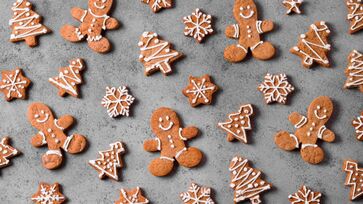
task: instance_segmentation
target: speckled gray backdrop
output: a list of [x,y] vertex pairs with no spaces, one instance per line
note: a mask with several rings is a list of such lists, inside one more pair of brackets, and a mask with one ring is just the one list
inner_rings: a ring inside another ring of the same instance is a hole
[[[102,55],[92,52],[85,43],[75,44],[63,40],[59,34],[60,27],[65,23],[78,24],[70,15],[70,9],[75,6],[86,8],[88,0],[33,0],[37,12],[44,17],[44,24],[53,30],[52,34],[40,37],[40,46],[31,49],[23,43],[14,44],[9,42],[10,30],[7,23],[11,16],[11,0],[3,0],[0,5],[0,36],[1,42],[0,69],[11,69],[17,66],[23,68],[26,75],[33,81],[28,100],[17,100],[10,103],[0,98],[0,135],[10,135],[13,139],[13,145],[22,151],[23,155],[12,159],[12,166],[0,170],[0,203],[31,203],[30,198],[37,188],[38,182],[59,182],[70,203],[111,203],[119,198],[119,188],[141,186],[152,203],[181,203],[177,195],[187,189],[191,181],[212,187],[216,203],[232,203],[233,192],[229,187],[228,163],[235,154],[249,158],[253,166],[263,171],[265,179],[273,183],[274,189],[262,195],[264,203],[288,203],[287,196],[297,190],[302,183],[324,194],[324,203],[349,203],[349,189],[343,186],[345,175],[341,170],[343,160],[347,158],[359,160],[363,164],[362,151],[363,143],[356,140],[354,130],[350,124],[353,117],[358,115],[362,109],[362,94],[355,90],[346,90],[342,88],[345,80],[344,71],[347,56],[352,49],[362,50],[363,34],[347,35],[346,9],[343,1],[333,0],[306,0],[303,8],[305,15],[286,16],[280,0],[256,0],[259,6],[260,19],[272,19],[276,24],[276,31],[264,35],[264,39],[272,42],[277,48],[277,56],[272,60],[263,62],[250,58],[239,64],[229,64],[223,58],[223,48],[236,41],[226,39],[223,32],[226,26],[235,22],[232,16],[233,0],[175,0],[175,7],[156,14],[152,13],[148,6],[137,0],[115,0],[115,10],[110,14],[121,22],[121,28],[115,31],[108,31],[106,35],[113,44],[114,49],[110,54]],[[170,176],[163,178],[152,177],[147,170],[148,163],[159,155],[143,151],[143,139],[154,137],[149,126],[149,119],[153,110],[161,106],[169,106],[177,111],[186,125],[197,125],[203,134],[188,143],[204,151],[205,161],[200,167],[190,170],[180,167]],[[334,115],[328,126],[337,134],[336,143],[321,143],[327,155],[323,164],[313,166],[303,162],[298,152],[290,153],[278,149],[273,142],[273,136],[279,129],[294,130],[286,118],[291,111],[298,111],[304,114],[309,103],[318,95],[328,95],[333,99],[335,107]],[[28,104],[39,100],[49,105],[57,115],[72,114],[77,120],[77,125],[68,132],[86,134],[90,145],[86,152],[80,155],[67,155],[63,167],[52,172],[41,167],[40,158],[47,148],[33,148],[29,143],[30,137],[38,131],[28,123],[25,116]],[[309,24],[320,20],[327,21],[332,32],[331,41],[333,48],[330,56],[333,65],[330,69],[318,67],[308,70],[302,68],[299,58],[289,53],[289,48],[297,43],[298,35],[307,31]],[[139,51],[137,44],[139,37],[145,31],[153,31],[174,44],[175,48],[187,56],[174,65],[174,73],[166,78],[157,73],[148,78],[143,75],[143,67],[138,61]],[[68,60],[79,56],[86,60],[88,68],[83,74],[86,83],[81,86],[82,95],[80,99],[70,97],[62,98],[57,95],[57,89],[49,85],[48,78],[57,75],[59,66],[68,66]],[[124,157],[125,164],[120,181],[99,180],[97,173],[86,162],[97,157],[97,151],[107,149],[109,144],[120,139],[127,146],[127,153]],[[225,132],[216,127],[218,122],[225,120],[228,113],[235,111],[244,103],[254,104],[256,114],[253,118],[253,130],[248,133],[250,144],[230,143],[226,141]],[[180,90],[187,85],[188,75],[210,74],[222,90],[216,95],[214,105],[192,109]],[[267,72],[288,74],[297,90],[289,99],[288,105],[264,105],[263,96],[255,89]],[[112,120],[100,104],[106,86],[127,85],[138,102],[132,107],[132,117]],[[197,7],[214,16],[216,34],[208,38],[206,43],[199,45],[194,40],[183,35],[182,17],[190,14]]]

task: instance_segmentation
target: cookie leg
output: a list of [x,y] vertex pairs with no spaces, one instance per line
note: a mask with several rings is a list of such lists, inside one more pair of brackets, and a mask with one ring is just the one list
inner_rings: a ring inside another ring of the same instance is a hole
[[260,41],[260,42],[255,45],[256,46],[251,47],[252,54],[256,59],[263,60],[267,60],[273,57],[275,53],[275,49],[271,43],[270,42],[266,42]]
[[203,156],[203,155],[200,150],[194,147],[189,147],[191,148],[186,148],[176,154],[176,159],[181,166],[187,167],[189,168],[197,166],[201,161]]
[[160,157],[160,158],[155,159],[149,164],[148,169],[152,175],[162,177],[160,176],[165,176],[169,174],[172,170],[174,165],[174,163],[173,159],[169,158]]
[[275,144],[280,148],[287,151],[291,151],[299,147],[299,142],[297,137],[296,136],[285,131],[279,131],[275,136]]
[[54,169],[58,168],[61,164],[63,159],[62,160],[62,155],[60,151],[61,150],[48,150],[42,157],[42,163],[43,167],[44,167],[51,170]]
[[26,37],[25,40],[26,43],[29,47],[33,47],[37,46],[38,42],[37,44],[37,40],[35,36],[28,36],[30,37]]
[[74,135],[68,136],[63,146],[63,149],[68,152],[72,154],[74,154],[82,152],[85,148],[87,144],[87,141],[85,137],[81,135],[75,134]]
[[108,39],[104,37],[101,38],[101,39],[97,41],[93,41],[89,40],[88,43],[89,47],[93,50],[100,53],[104,53],[109,51],[111,47],[110,43]]
[[309,145],[311,144],[306,144],[304,145],[303,145],[301,150],[300,151],[302,159],[307,162],[311,164],[317,164],[321,162],[324,158],[324,151],[320,147],[315,144]]
[[71,25],[65,25],[61,28],[60,32],[61,36],[65,39],[72,42],[77,42],[81,41],[84,37],[80,31],[79,28],[77,28]]
[[241,45],[229,45],[224,51],[224,57],[227,61],[232,62],[239,62],[243,60],[246,56],[247,54],[247,49]]

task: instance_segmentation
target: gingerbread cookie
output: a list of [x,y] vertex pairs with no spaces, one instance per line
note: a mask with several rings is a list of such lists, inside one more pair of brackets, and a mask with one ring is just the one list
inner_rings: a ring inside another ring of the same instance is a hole
[[201,162],[203,155],[199,149],[192,147],[187,148],[185,142],[186,141],[195,137],[198,135],[198,129],[193,126],[182,128],[181,123],[176,112],[169,108],[162,107],[153,112],[151,119],[151,128],[156,137],[155,139],[149,139],[144,141],[144,149],[149,152],[153,152],[160,151],[161,156],[151,162],[148,168],[151,173],[155,176],[165,176],[172,172],[175,160],[182,166],[190,168],[197,166]]
[[262,21],[258,20],[258,15],[256,6],[253,0],[235,0],[233,12],[235,18],[238,23],[237,24],[229,25],[226,29],[225,33],[228,38],[238,39],[238,45],[231,45],[226,48],[224,52],[224,57],[227,61],[232,62],[239,62],[245,59],[249,49],[254,57],[260,60],[267,60],[273,57],[275,53],[275,49],[271,43],[262,41],[260,35],[273,30],[274,26],[273,21]]
[[143,3],[148,4],[154,13],[156,13],[160,11],[160,10],[166,8],[164,9],[168,9],[172,7],[173,6],[172,3],[173,0],[141,0]]
[[12,42],[25,41],[28,46],[33,47],[38,45],[37,36],[43,35],[52,31],[41,23],[42,19],[41,16],[32,10],[32,4],[26,0],[17,0],[13,5],[12,9],[13,13],[13,18],[9,20],[9,24],[12,29],[12,33],[10,37],[10,41]]
[[201,204],[203,203],[208,204],[212,204],[216,203],[212,200],[211,195],[211,189],[207,187],[199,186],[198,184],[194,183],[192,183],[187,192],[184,192],[180,194],[180,197],[184,204]]
[[283,4],[286,8],[287,10],[286,14],[291,14],[293,12],[297,14],[301,14],[301,11],[299,7],[302,5],[303,1],[304,0],[284,0],[283,3]]
[[59,90],[58,94],[61,96],[68,94],[74,97],[78,97],[79,96],[78,85],[82,83],[82,80],[80,72],[81,71],[85,68],[85,65],[83,60],[79,58],[77,58],[70,61],[70,65],[67,67],[61,67],[59,70],[59,75],[55,77],[51,78],[49,78],[49,82],[58,88]]
[[345,70],[345,74],[347,78],[347,79],[344,86],[346,88],[354,88],[358,87],[361,93],[362,92],[363,92],[363,54],[355,50],[354,50],[349,54],[348,59],[349,64]]
[[185,36],[189,36],[192,37],[197,40],[197,42],[201,43],[206,36],[212,34],[214,31],[212,27],[212,16],[204,13],[198,8],[192,14],[183,18],[183,22],[185,25],[184,32]]
[[16,149],[8,144],[10,139],[9,137],[3,137],[0,142],[0,169],[9,165],[10,163],[9,159],[19,154],[20,152]]
[[232,113],[228,115],[228,121],[220,123],[218,123],[218,126],[227,132],[227,139],[230,143],[236,139],[244,143],[248,143],[247,142],[246,130],[250,130],[252,129],[250,119],[250,117],[253,113],[253,108],[251,104],[245,104],[247,105],[242,105],[237,113]]
[[347,173],[345,181],[345,185],[350,187],[350,200],[352,200],[352,201],[362,196],[363,194],[363,168],[359,168],[357,162],[352,160],[345,160],[343,166],[343,171]]
[[363,141],[363,113],[362,111],[361,115],[356,118],[352,121],[352,124],[355,130],[356,134],[356,138],[361,141]]
[[124,189],[121,189],[120,198],[119,200],[114,203],[116,204],[148,204],[149,202],[149,200],[145,197],[142,194],[141,188],[137,187],[136,188],[128,190]]
[[44,168],[50,169],[54,169],[60,166],[63,160],[61,149],[62,149],[66,152],[73,154],[80,153],[85,149],[87,142],[85,137],[79,134],[75,134],[68,136],[63,132],[70,127],[74,123],[74,118],[70,115],[65,115],[57,119],[55,117],[49,107],[44,104],[40,103],[33,103],[28,107],[28,111],[27,116],[32,126],[39,130],[39,131],[36,135],[32,137],[31,144],[35,147],[41,147],[47,145],[49,150],[42,157],[42,164]]
[[248,160],[238,156],[236,156],[231,160],[229,168],[230,173],[231,177],[230,187],[234,190],[234,203],[238,203],[246,200],[250,200],[251,204],[256,204],[261,203],[260,194],[265,191],[270,190],[273,185],[261,179],[261,172],[258,170],[253,168],[249,166]]
[[77,20],[81,22],[80,26],[76,27],[71,25],[66,25],[61,28],[60,33],[63,38],[69,41],[74,42],[80,42],[86,38],[89,47],[93,50],[99,53],[105,53],[111,50],[111,44],[107,38],[103,36],[103,31],[116,29],[120,26],[118,20],[107,15],[111,9],[114,0],[88,0],[88,9],[86,10],[76,7],[72,8],[71,15]]
[[31,199],[34,203],[39,204],[60,204],[64,202],[65,202],[66,198],[65,197],[61,192],[60,188],[61,188],[59,184],[57,183],[52,184],[52,185],[45,183],[40,183],[38,189],[38,191],[33,195]]
[[190,83],[187,87],[183,89],[183,94],[187,97],[188,97],[190,105],[193,107],[195,107],[201,104],[205,104],[208,105],[212,103],[212,97],[215,92],[220,88],[211,82],[211,80],[210,76],[206,74],[207,75],[205,75],[201,77],[196,77],[190,76],[189,79],[189,83]]
[[170,64],[182,57],[184,55],[170,48],[173,46],[168,42],[159,39],[157,34],[152,32],[144,32],[140,38],[138,45],[140,48],[140,54],[139,59],[141,63],[143,63],[145,70],[144,72],[146,76],[148,76],[157,71],[161,71],[165,75],[171,74],[172,70]]
[[315,192],[303,185],[297,192],[293,194],[288,197],[291,204],[320,204],[321,202],[321,198],[322,194],[319,192]]
[[330,63],[327,56],[329,51],[331,50],[331,46],[328,41],[328,37],[330,33],[329,29],[325,22],[321,21],[310,25],[310,28],[308,32],[300,35],[300,39],[297,45],[290,49],[290,52],[302,58],[302,65],[306,68],[310,68],[313,64],[315,62],[320,65],[324,67],[330,67]]
[[349,33],[352,34],[361,30],[362,28],[363,30],[363,11],[362,13],[363,7],[363,2],[360,0],[346,0],[346,5],[348,10],[347,19],[350,23]]
[[106,94],[103,98],[101,103],[107,110],[109,116],[114,118],[120,116],[120,115],[125,116],[125,114],[128,118],[129,114],[129,109],[130,107],[133,103],[135,99],[133,96],[128,93],[128,89],[124,86],[120,87],[116,88],[117,87],[106,87]]
[[111,144],[110,145],[110,149],[105,151],[99,151],[101,158],[94,160],[90,160],[89,163],[99,174],[99,178],[102,179],[106,177],[113,178],[111,179],[118,180],[118,169],[122,167],[123,167],[123,162],[122,164],[121,156],[125,151],[121,142],[116,142]]
[[29,79],[24,76],[21,69],[17,68],[13,70],[5,70],[1,71],[2,79],[0,82],[0,91],[3,92],[7,101],[10,101],[16,98],[21,99],[25,99],[26,97],[26,90],[30,84],[31,82]]
[[294,126],[297,129],[294,134],[290,134],[290,133],[286,131],[282,131],[278,132],[275,136],[275,142],[278,147],[284,150],[289,151],[299,148],[301,143],[301,148],[300,153],[303,160],[311,164],[317,164],[321,162],[324,158],[324,152],[322,148],[317,145],[317,140],[320,139],[326,142],[333,142],[335,138],[335,134],[331,130],[327,129],[325,125],[328,121],[333,113],[333,104],[330,98],[326,96],[320,96],[312,101],[308,109],[307,117],[303,116],[296,112],[290,114],[288,119]]
[[264,94],[264,97],[267,104],[274,102],[277,102],[281,104],[285,104],[286,102],[287,97],[290,93],[294,91],[294,87],[289,83],[286,75],[284,74],[274,75],[267,73],[265,77],[264,76],[265,81],[261,84],[258,86],[258,90]]

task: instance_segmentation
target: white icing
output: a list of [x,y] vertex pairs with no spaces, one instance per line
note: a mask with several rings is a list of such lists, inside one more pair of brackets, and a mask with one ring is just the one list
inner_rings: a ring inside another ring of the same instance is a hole
[[93,5],[98,9],[104,9],[105,8],[105,4],[104,3],[107,1],[103,2],[100,2],[103,4],[100,5],[99,6],[97,1],[95,1]]
[[183,137],[182,134],[182,128],[179,128],[178,133],[180,139],[184,141],[188,140],[186,139],[188,138]]
[[[192,26],[186,26],[185,29],[184,34],[187,36],[191,36],[199,41],[201,41],[203,37],[207,35],[212,33],[213,31],[211,24],[211,19],[212,17],[203,13],[197,8],[192,14],[193,15],[191,16],[187,16],[183,18],[184,24],[192,24]],[[192,17],[192,16],[196,19],[194,21]]]
[[[156,11],[164,7],[169,7],[172,5],[166,0],[153,0],[153,3],[150,5],[153,11]],[[149,4],[150,2],[150,0],[142,0]]]
[[319,147],[315,144],[302,144],[302,149],[309,147],[313,147],[314,148]]
[[362,184],[363,184],[362,180],[358,180],[360,177],[361,179],[363,174],[363,170],[362,168],[358,168],[358,164],[356,162],[350,161],[346,161],[345,164],[344,171],[347,172],[347,178],[345,184],[346,185],[351,187],[351,200],[353,200],[363,195],[363,188]]
[[53,186],[47,187],[50,189],[46,189],[48,188],[42,184],[40,186],[40,195],[31,198],[31,200],[37,203],[42,204],[48,204],[59,203],[59,201],[61,201],[65,200],[65,198],[64,196],[60,194],[59,189],[56,189],[56,184],[52,185]]
[[347,18],[347,19],[352,21],[353,23],[350,28],[353,31],[360,29],[363,25],[362,21],[363,19],[363,13],[362,8],[361,10],[363,4],[360,1],[356,2],[351,1],[347,1],[347,7],[350,8],[350,13],[348,13]]
[[137,189],[135,193],[131,195],[128,195],[126,191],[123,189],[119,190],[121,191],[121,193],[123,200],[124,200],[128,202],[125,204],[147,204],[149,203],[148,199],[145,198],[145,201],[140,201],[138,197],[139,197],[140,192],[140,188],[138,186]]
[[320,127],[318,131],[318,137],[319,139],[323,139],[323,137],[324,133],[327,129],[324,125]]
[[360,140],[363,136],[363,128],[362,130],[363,124],[363,116],[361,116],[357,117],[354,121],[353,119],[353,125],[356,125],[355,130],[355,131],[357,135],[357,139],[359,139]]
[[248,51],[246,48],[239,44],[237,44],[237,47],[242,49],[243,51],[247,53]]
[[46,153],[46,155],[57,155],[61,157],[62,157],[62,154],[60,150],[48,150]]
[[307,123],[307,118],[305,116],[301,116],[301,119],[297,124],[296,123],[294,127],[298,129],[299,128],[301,128],[303,126]]
[[237,24],[233,24],[234,32],[234,36],[232,37],[237,38],[239,38],[239,31],[240,33],[239,25]]
[[45,111],[41,111],[41,112],[44,116],[44,118],[42,119],[38,118],[37,120],[36,118],[36,122],[41,123],[46,123],[44,122],[48,121],[50,115],[47,113],[42,113]]
[[1,81],[4,82],[0,85],[0,89],[6,89],[7,91],[6,97],[9,98],[10,98],[13,93],[16,93],[19,98],[23,97],[22,93],[20,92],[25,88],[24,86],[28,83],[27,80],[19,78],[19,76],[20,70],[17,69],[16,68],[14,76],[13,74],[4,74],[5,78]]
[[299,148],[299,141],[297,137],[295,135],[291,134],[290,133],[290,137],[294,139],[295,141],[295,147],[298,148]]
[[183,152],[187,151],[187,148],[184,147],[184,148],[176,153],[175,158],[177,159]]
[[298,192],[292,195],[289,195],[288,199],[289,198],[291,202],[291,204],[320,204],[321,193],[316,193],[312,191],[305,186],[304,187],[303,185],[302,190],[298,190]]
[[160,156],[160,159],[168,160],[173,162],[176,161],[172,158],[164,156]]
[[171,119],[168,117],[165,119],[170,122],[167,124],[169,125],[165,127],[160,123],[163,121],[161,117],[161,122],[159,117],[159,120],[160,122],[158,127],[164,131],[168,131],[169,130],[173,127],[174,123],[171,121],[169,121]]
[[363,61],[362,54],[355,50],[354,50],[351,55],[351,58],[349,67],[347,69],[348,74],[347,79],[345,83],[345,86],[349,88],[349,87],[353,87],[363,85]]
[[200,186],[194,183],[192,183],[187,192],[184,192],[180,194],[180,198],[182,199],[183,203],[188,204],[215,204],[211,197],[211,189],[206,187]]
[[254,12],[255,11],[251,10],[250,6],[246,6],[248,7],[246,8],[249,12],[249,14],[245,15],[243,13],[245,9],[244,7],[240,7],[240,12],[239,14],[242,18],[247,19],[251,18],[254,14]]
[[262,44],[263,44],[263,41],[259,41],[259,42],[254,45],[255,46],[250,47],[251,51],[252,51],[257,47]]
[[318,107],[314,110],[314,114],[317,119],[322,120],[327,118],[327,115],[325,113],[328,111],[324,108],[323,114],[324,113],[323,115],[321,115],[319,114],[319,110],[322,108],[320,106],[316,106]]
[[18,154],[18,151],[14,148],[7,144],[8,142],[8,138],[5,137],[1,139],[0,144],[0,168],[7,165],[10,161],[9,162],[9,158],[14,156]]
[[259,85],[258,89],[263,92],[265,97],[266,103],[277,102],[281,103],[285,103],[288,94],[294,90],[294,87],[290,84],[289,84],[287,80],[287,76],[284,74],[274,75],[267,73],[264,78],[266,80],[261,84]]
[[262,23],[262,21],[258,20],[256,22],[256,28],[259,34],[263,33],[263,31],[261,27]]
[[108,115],[111,117],[116,117],[120,115],[127,116],[129,116],[129,109],[130,105],[134,102],[135,98],[132,95],[128,94],[128,89],[124,86],[116,88],[114,87],[106,87],[106,94],[103,98],[101,104],[105,107],[107,108]]
[[45,134],[41,131],[39,131],[38,134],[42,136],[42,141],[41,145],[47,144],[46,139],[46,138]]
[[216,87],[212,84],[210,86],[206,85],[205,84],[206,80],[203,76],[201,83],[196,83],[194,79],[191,80],[193,87],[192,89],[188,89],[187,88],[186,93],[190,93],[194,95],[194,97],[191,102],[194,104],[197,103],[197,102],[199,98],[203,98],[205,103],[209,103],[210,102],[208,98],[205,94],[209,91],[211,91],[215,90]]
[[67,152],[68,152],[68,148],[70,143],[72,140],[74,136],[75,135],[70,135],[72,136],[68,136],[65,141],[63,145],[63,149]]
[[303,3],[303,0],[284,0],[283,3],[284,4],[288,4],[290,7],[286,13],[289,14],[295,9],[296,13],[300,14],[301,12],[298,6],[298,4],[299,4]]
[[161,140],[159,138],[155,138],[156,142],[157,140],[158,145],[157,146],[157,150],[160,151],[161,149]]

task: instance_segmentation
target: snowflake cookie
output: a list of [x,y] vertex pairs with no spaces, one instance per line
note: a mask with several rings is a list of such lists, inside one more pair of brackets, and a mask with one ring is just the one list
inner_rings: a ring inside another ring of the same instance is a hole
[[70,65],[67,67],[61,67],[59,70],[59,75],[55,77],[51,78],[49,78],[49,82],[58,88],[59,90],[58,95],[63,96],[66,94],[72,95],[73,97],[77,97],[79,96],[78,85],[82,83],[81,73],[79,72],[86,68],[83,60],[79,58],[77,58],[70,61]]
[[352,200],[352,201],[363,195],[363,168],[359,168],[357,162],[352,160],[345,160],[343,166],[343,171],[347,173],[345,183],[345,185],[350,187],[350,200]]
[[195,107],[201,104],[206,104],[208,105],[212,103],[212,97],[215,92],[219,89],[216,85],[211,82],[211,79],[209,75],[205,75],[201,77],[196,77],[190,76],[189,79],[189,83],[190,83],[187,87],[183,89],[183,94],[187,97],[189,98],[189,102],[192,107]]
[[102,179],[106,177],[106,176],[115,180],[118,180],[118,168],[124,167],[123,166],[123,162],[122,164],[121,156],[125,151],[121,142],[118,142],[110,144],[110,149],[105,151],[99,151],[101,158],[94,160],[90,160],[89,163],[99,174],[99,178]]
[[4,93],[5,97],[6,100],[9,101],[13,100],[15,98],[21,99],[25,99],[26,97],[26,90],[29,85],[30,85],[31,81],[22,74],[22,70],[19,68],[14,69],[16,70],[5,70],[1,71],[2,79],[0,82],[0,91]]
[[38,191],[33,195],[31,199],[34,203],[39,204],[59,204],[63,203],[66,199],[64,195],[63,195],[60,190],[60,186],[57,182],[52,185],[45,183],[40,183],[38,189]]
[[249,166],[248,160],[238,156],[236,156],[231,160],[229,168],[230,173],[231,177],[230,187],[234,190],[234,203],[238,203],[242,201],[250,200],[251,204],[257,204],[261,203],[260,197],[260,193],[261,193],[270,189],[273,185],[261,179],[261,173],[260,171]]
[[357,87],[360,91],[361,92],[363,92],[363,54],[355,50],[354,50],[349,54],[348,58],[348,62],[349,62],[347,67],[345,70],[345,74],[347,78],[347,79],[344,86],[346,88],[353,88]]
[[291,204],[320,204],[321,202],[321,198],[322,194],[319,192],[315,192],[311,190],[304,185],[296,192],[288,197]]
[[103,98],[101,103],[107,110],[109,116],[114,118],[120,116],[120,115],[129,117],[129,109],[135,99],[133,96],[128,93],[128,89],[124,86],[120,87],[116,88],[117,87],[106,87],[106,94]]
[[204,13],[198,8],[192,14],[183,18],[183,21],[185,25],[184,32],[185,36],[190,36],[197,40],[197,42],[201,43],[206,36],[212,34],[214,31],[212,27],[212,16]]
[[124,189],[121,189],[120,195],[120,199],[119,200],[114,203],[116,204],[148,204],[149,202],[149,200],[145,197],[142,194],[141,188],[137,187],[136,188],[128,190]]
[[168,42],[159,39],[158,34],[151,32],[144,32],[140,38],[138,45],[140,48],[140,54],[139,59],[141,63],[143,63],[145,70],[144,72],[146,76],[148,76],[157,71],[161,71],[165,75],[171,74],[172,70],[170,64],[183,56],[183,54],[170,48],[173,46]]
[[283,4],[286,8],[287,9],[288,9],[286,13],[287,14],[291,14],[293,12],[299,14],[301,14],[301,11],[299,7],[302,5],[303,1],[304,0],[283,0]]
[[347,19],[350,23],[349,33],[352,34],[361,30],[362,28],[363,30],[363,2],[360,0],[346,0],[346,5],[348,9]]
[[167,9],[172,7],[173,6],[172,3],[173,0],[141,0],[143,3],[148,4],[154,13],[156,13],[160,11],[160,10],[164,8]]
[[228,121],[220,123],[218,123],[218,126],[227,132],[227,140],[231,142],[232,141],[236,139],[244,143],[247,143],[246,130],[250,130],[252,129],[250,119],[250,117],[253,113],[253,108],[251,104],[245,104],[247,105],[242,105],[237,113],[232,113],[228,115]]
[[207,187],[202,187],[197,184],[193,183],[192,183],[187,192],[184,192],[180,194],[180,198],[182,199],[183,203],[188,204],[214,204],[214,202],[211,197],[211,189]]
[[356,134],[356,138],[361,141],[363,141],[363,111],[360,116],[356,117],[352,122],[352,124],[355,129]]
[[294,87],[288,82],[287,77],[285,74],[272,75],[272,74],[267,73],[265,77],[264,76],[265,81],[261,84],[258,86],[258,90],[263,93],[265,97],[264,97],[267,104],[274,102],[277,102],[285,105],[288,94],[294,91]]
[[10,163],[9,159],[19,154],[20,152],[16,149],[9,145],[9,141],[10,139],[9,137],[5,137],[1,139],[0,144],[0,168],[2,168],[8,166]]

